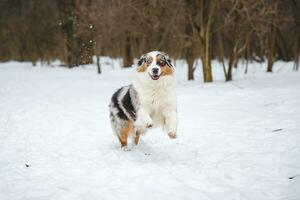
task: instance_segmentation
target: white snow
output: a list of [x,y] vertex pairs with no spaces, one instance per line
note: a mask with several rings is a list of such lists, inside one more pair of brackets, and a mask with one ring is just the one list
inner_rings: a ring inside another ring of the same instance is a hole
[[[121,151],[118,142],[111,130],[108,113],[108,106],[111,95],[118,88],[132,81],[133,69],[119,69],[118,65],[119,61],[102,58],[103,74],[97,76],[95,67],[89,66],[70,70],[65,68],[40,66],[33,67],[28,63],[9,62],[0,64],[0,200],[52,200],[147,199],[168,199],[263,200],[300,200],[300,73],[292,71],[292,63],[277,62],[273,74],[265,74],[266,64],[249,64],[249,71],[247,75],[243,74],[243,64],[234,74],[235,82],[225,83],[220,65],[214,61],[214,73],[216,82],[208,84],[201,83],[201,70],[196,71],[196,81],[190,82],[186,81],[186,64],[181,61],[176,61],[178,80],[178,104],[179,122],[178,139],[172,141],[158,129],[152,131],[142,138],[141,144],[130,151]],[[112,70],[111,63],[115,66]]]

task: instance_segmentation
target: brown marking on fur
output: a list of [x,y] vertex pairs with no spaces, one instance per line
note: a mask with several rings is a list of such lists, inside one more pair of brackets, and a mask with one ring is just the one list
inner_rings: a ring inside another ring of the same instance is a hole
[[121,144],[121,147],[123,147],[127,146],[127,140],[130,133],[132,132],[133,128],[133,123],[131,122],[127,122],[125,126],[121,131],[119,139]]
[[134,140],[136,146],[137,145],[138,145],[141,133],[138,131],[136,132],[136,136]]
[[118,136],[118,139],[121,144],[122,142],[120,136]]
[[142,65],[137,68],[137,72],[145,72],[146,71],[148,66],[153,62],[153,58],[149,56],[147,56],[146,59],[145,63],[142,64]]
[[146,65],[148,64],[144,63],[142,65],[137,68],[137,72],[145,72],[146,71],[148,66]]
[[[166,64],[162,66],[158,66],[161,68],[161,76],[171,75],[173,74],[173,70],[172,69],[169,65]],[[156,57],[156,62],[158,63],[161,59],[161,57],[159,56]]]
[[165,66],[161,67],[162,74],[161,72],[161,74],[162,76],[171,75],[173,74],[173,69],[172,71],[171,67],[166,64]]

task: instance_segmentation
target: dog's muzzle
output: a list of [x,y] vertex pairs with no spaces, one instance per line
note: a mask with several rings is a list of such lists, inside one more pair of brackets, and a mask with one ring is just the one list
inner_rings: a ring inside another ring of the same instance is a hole
[[153,80],[158,80],[160,76],[159,71],[159,69],[157,68],[153,68],[151,71],[150,76],[152,79]]

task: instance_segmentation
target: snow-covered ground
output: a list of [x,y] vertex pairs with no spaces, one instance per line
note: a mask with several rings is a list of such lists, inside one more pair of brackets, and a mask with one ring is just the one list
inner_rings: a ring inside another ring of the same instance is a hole
[[224,84],[221,66],[214,62],[214,73],[216,82],[207,85],[201,82],[200,70],[196,71],[196,81],[190,82],[186,81],[186,67],[180,61],[176,62],[178,79],[178,104],[179,122],[178,139],[172,141],[158,129],[150,132],[143,138],[141,144],[130,151],[121,151],[118,142],[111,130],[108,113],[108,103],[113,92],[121,86],[131,82],[134,69],[119,69],[117,60],[113,70],[106,62],[102,75],[97,75],[94,67],[77,68],[72,70],[56,67],[33,67],[28,63],[9,62],[0,64],[0,200],[63,200],[138,199],[170,199],[257,200],[300,200],[300,72],[292,72],[292,64],[277,62],[273,74],[265,74],[265,64],[249,64],[249,74],[244,75],[242,66],[234,75],[235,81]]

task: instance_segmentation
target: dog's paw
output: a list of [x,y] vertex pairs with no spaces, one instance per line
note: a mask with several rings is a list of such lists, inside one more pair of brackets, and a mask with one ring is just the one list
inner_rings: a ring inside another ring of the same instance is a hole
[[145,123],[145,127],[148,128],[152,128],[154,124],[153,123],[152,119],[149,117],[150,118],[146,118]]
[[129,149],[127,145],[125,145],[121,147],[121,150],[126,151],[131,151],[130,147]]
[[177,136],[176,132],[171,132],[169,134],[168,132],[168,136],[171,138],[169,139],[176,139],[177,137]]
[[147,123],[146,128],[152,128],[153,127],[153,123]]

